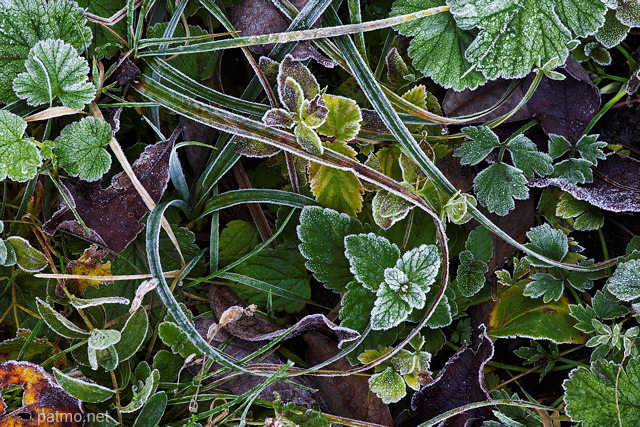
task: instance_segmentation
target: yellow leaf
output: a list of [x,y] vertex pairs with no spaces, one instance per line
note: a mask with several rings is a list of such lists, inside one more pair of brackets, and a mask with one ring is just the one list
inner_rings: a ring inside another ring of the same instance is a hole
[[[66,270],[67,274],[94,276],[111,276],[111,261],[101,264],[102,258],[106,256],[108,252],[101,250],[97,250],[97,245],[93,245],[84,251],[83,255],[77,260],[69,262]],[[103,281],[87,279],[68,279],[67,286],[70,292],[79,296],[83,294],[87,286],[98,287],[101,283],[105,283],[108,281]]]

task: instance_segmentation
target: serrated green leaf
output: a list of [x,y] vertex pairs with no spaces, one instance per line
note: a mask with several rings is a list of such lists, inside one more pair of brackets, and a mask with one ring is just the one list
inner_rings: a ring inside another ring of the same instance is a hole
[[54,367],[52,369],[57,382],[64,390],[72,396],[84,402],[93,403],[97,403],[105,401],[115,394],[115,391],[94,383],[84,381],[67,375]]
[[342,321],[341,326],[363,332],[369,324],[370,320],[368,314],[373,309],[376,298],[376,294],[372,292],[360,283],[353,281],[347,285],[347,290],[342,299],[342,307],[339,313],[340,318]]
[[412,307],[401,295],[396,292],[384,281],[378,289],[377,296],[373,310],[371,312],[371,325],[373,330],[386,330],[398,325],[404,321],[412,311]]
[[502,163],[498,163],[490,166],[478,174],[474,180],[474,191],[479,202],[491,212],[504,216],[515,207],[514,199],[523,200],[529,197],[529,190],[526,185],[527,181],[522,171],[512,166]]
[[227,223],[224,229],[221,231],[219,240],[220,252],[219,251],[220,266],[224,267],[236,259],[248,254],[259,242],[258,232],[255,225],[250,222],[239,220],[234,220]]
[[476,258],[471,251],[465,250],[459,254],[460,263],[458,267],[456,279],[459,291],[466,297],[471,297],[481,290],[485,283],[485,275],[488,271],[488,266],[485,262]]
[[396,296],[401,298],[412,308],[420,308],[424,307],[425,301],[425,293],[421,286],[416,283],[412,282],[404,272],[397,268],[394,267],[386,269],[384,273],[385,277],[385,284],[379,288],[377,293],[378,299],[386,292],[391,292]]
[[[311,190],[320,204],[326,207],[355,216],[362,208],[364,189],[359,179],[351,172],[338,169],[332,167],[311,162],[308,169],[310,181]],[[346,142],[340,140],[326,143],[327,148],[338,152],[355,159],[356,154],[355,150],[346,144]]]
[[[533,228],[526,234],[531,242],[525,245],[528,248],[556,261],[562,261],[568,252],[569,248],[567,236],[560,230],[553,229],[549,224],[544,224]],[[546,266],[548,265],[528,255],[527,261],[534,266]]]
[[560,135],[553,134],[549,134],[549,154],[552,159],[556,159],[560,157],[573,149],[572,145],[564,136]]
[[488,79],[505,78],[518,78],[526,76],[536,64],[544,64],[556,57],[559,64],[564,63],[569,53],[567,45],[573,37],[555,12],[555,0],[508,0],[497,2],[490,0],[449,0],[448,3],[459,27],[465,30],[480,29],[478,35],[465,52],[466,58],[474,64],[477,70],[483,73]]
[[599,427],[613,425],[632,426],[640,423],[640,398],[637,391],[640,386],[640,358],[630,359],[625,369],[614,362],[602,359],[595,360],[588,369],[581,367],[572,370],[568,379],[564,382],[566,410],[573,421],[581,421],[585,427]]
[[[484,84],[486,80],[482,73],[477,70],[472,69],[472,63],[465,57],[465,52],[474,39],[474,32],[460,29],[449,12],[443,12],[420,19],[402,24],[395,27],[402,34],[415,37],[412,41],[408,52],[413,61],[413,65],[440,85],[457,90],[462,90],[468,87],[474,89],[480,85]],[[393,5],[391,16],[412,13],[426,9],[445,5],[445,0],[397,0]]]
[[76,176],[85,181],[95,181],[100,179],[109,169],[111,165],[111,158],[109,154],[103,147],[107,145],[112,137],[111,126],[93,117],[87,117],[79,121],[71,123],[65,127],[54,141],[55,154],[61,167],[65,169],[71,176]]
[[349,141],[354,139],[357,135],[360,129],[360,123],[362,120],[361,110],[355,100],[339,96],[326,94],[322,97],[328,110],[328,114],[325,121],[317,130],[321,134],[343,141]]
[[625,306],[621,305],[619,301],[614,298],[611,294],[601,291],[597,291],[592,300],[593,309],[598,318],[606,320],[614,319],[625,316],[629,311]]
[[482,161],[486,156],[490,154],[493,149],[500,146],[500,141],[496,134],[487,126],[469,126],[461,129],[470,140],[463,143],[460,147],[455,150],[454,155],[462,158],[460,163],[464,164],[475,165]]
[[523,295],[533,298],[543,297],[543,301],[545,304],[551,301],[558,301],[562,295],[564,288],[564,281],[555,277],[548,273],[536,273],[531,276],[532,281],[527,284],[523,293]]
[[640,296],[640,260],[632,259],[632,260],[619,264],[611,277],[607,280],[606,285],[607,289],[615,296],[622,301],[631,301]]
[[39,42],[29,51],[29,56],[25,64],[26,72],[18,74],[13,83],[13,88],[19,98],[26,100],[29,105],[37,106],[44,104],[52,105],[55,98],[59,99],[62,105],[74,109],[81,110],[94,99],[96,88],[88,80],[89,66],[72,45],[60,40],[47,39]]
[[[236,273],[266,282],[277,287],[294,293],[304,299],[308,299],[310,295],[310,278],[304,265],[306,261],[299,252],[280,245],[275,249],[264,249],[235,268]],[[302,301],[296,301],[275,295],[271,296],[273,309],[277,311],[284,310],[290,313],[298,312],[303,309],[306,304]],[[266,307],[268,297],[267,293],[257,290],[244,287],[238,287],[233,289],[241,297],[249,302],[254,303],[262,307]]]
[[5,110],[0,110],[0,181],[7,178],[21,182],[29,180],[37,175],[37,168],[42,164],[42,158],[40,152],[33,141],[23,137],[27,124],[18,116]]
[[467,239],[465,246],[473,255],[477,259],[485,262],[489,262],[493,255],[493,247],[491,233],[486,227],[480,226],[470,232]]
[[318,207],[305,207],[300,214],[300,224],[297,229],[299,238],[302,243],[299,246],[300,253],[307,259],[306,266],[310,271],[314,273],[314,277],[336,292],[343,292],[349,282],[353,280],[349,262],[345,254],[345,237],[352,234],[359,234],[369,231],[367,226],[363,225],[359,220],[331,209],[325,209]]
[[601,149],[607,146],[607,143],[603,141],[598,141],[599,135],[583,135],[580,139],[576,144],[575,148],[579,153],[582,158],[588,161],[593,165],[597,165],[597,159],[606,159],[606,155]]
[[604,23],[604,16],[608,8],[603,4],[602,0],[557,0],[555,5],[556,11],[561,21],[576,35],[580,37],[585,37],[595,33],[597,29],[601,27]]
[[371,376],[368,382],[371,390],[386,404],[398,402],[401,399],[406,395],[406,387],[403,378],[390,367],[388,367],[382,372]]
[[435,245],[426,245],[422,245],[407,252],[396,262],[395,268],[405,274],[407,279],[418,286],[426,293],[434,282],[440,267],[440,262],[439,251]]
[[593,173],[591,169],[592,164],[588,160],[571,158],[554,165],[554,170],[550,177],[563,179],[573,184],[585,183],[589,183],[593,181]]
[[184,358],[185,358],[193,354],[201,354],[195,346],[188,338],[186,334],[180,330],[180,329],[174,322],[164,321],[158,327],[158,335],[165,345],[171,348],[171,350],[174,354],[178,354]]
[[616,10],[608,10],[605,16],[605,22],[603,26],[599,28],[595,35],[596,40],[601,43],[604,47],[609,49],[617,45],[625,39],[629,33],[630,27],[622,23],[616,16]]
[[378,288],[385,280],[384,273],[385,269],[394,267],[400,256],[400,252],[397,246],[391,243],[386,238],[370,233],[366,234],[349,235],[345,239],[345,254],[351,266],[351,271],[359,282],[372,291],[377,292]]
[[[457,308],[454,310],[451,305],[456,303],[455,302],[451,302],[447,296],[445,295],[436,307],[432,315],[427,322],[426,326],[432,329],[442,328],[451,324],[453,320],[452,316],[457,312]],[[434,301],[436,291],[432,290],[428,296],[427,294],[427,301]],[[427,303],[427,308],[431,303],[431,302]]]
[[570,314],[577,322],[575,328],[586,333],[591,333],[595,331],[592,322],[597,316],[594,309],[592,307],[580,305],[569,305]]
[[510,151],[514,166],[523,171],[526,176],[530,177],[534,177],[536,173],[541,176],[545,176],[553,172],[552,160],[549,155],[538,151],[536,145],[528,138],[521,134],[513,138],[506,144],[506,148]]
[[620,22],[631,27],[635,27],[640,26],[640,4],[635,0],[622,0],[624,1],[619,1],[619,5],[616,10],[616,16]]
[[12,88],[13,81],[17,75],[25,70],[25,62],[29,57],[29,51],[40,41],[48,39],[60,39],[70,44],[79,51],[83,51],[93,38],[90,29],[86,27],[86,20],[83,15],[84,11],[72,0],[54,0],[48,2],[44,0],[7,0],[0,4],[0,51],[2,55],[0,59],[0,102],[8,103],[17,100]]
[[562,193],[556,208],[556,215],[564,219],[574,218],[574,228],[581,231],[588,230],[597,230],[604,224],[604,216],[599,208],[591,205],[588,202],[576,199],[568,193]]

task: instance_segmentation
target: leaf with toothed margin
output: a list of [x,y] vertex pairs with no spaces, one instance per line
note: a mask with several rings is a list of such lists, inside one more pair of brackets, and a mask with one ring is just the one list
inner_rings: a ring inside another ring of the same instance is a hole
[[384,273],[385,269],[394,267],[400,256],[400,252],[398,247],[385,238],[370,233],[346,236],[345,240],[346,256],[349,261],[351,267],[351,271],[359,282],[363,284],[367,289],[376,292],[380,286],[385,280]]

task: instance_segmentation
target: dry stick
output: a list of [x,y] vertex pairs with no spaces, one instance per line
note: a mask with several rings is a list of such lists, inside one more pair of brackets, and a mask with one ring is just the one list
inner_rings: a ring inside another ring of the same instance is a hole
[[[37,278],[54,279],[88,279],[102,281],[134,280],[141,280],[154,278],[151,274],[123,275],[100,276],[72,274],[52,274],[38,273],[33,276]],[[181,270],[174,270],[169,272],[165,272],[163,276],[172,278],[180,276]]]
[[[106,18],[93,14],[86,12],[84,14],[88,21],[100,24],[104,26],[109,26],[113,25],[117,23],[121,20],[127,15],[128,7],[125,6],[110,17]],[[142,4],[142,0],[136,0],[134,4],[134,10]]]

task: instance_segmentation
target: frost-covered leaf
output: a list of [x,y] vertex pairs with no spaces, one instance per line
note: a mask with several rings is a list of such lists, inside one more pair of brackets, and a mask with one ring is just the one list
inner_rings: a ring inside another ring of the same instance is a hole
[[37,106],[44,104],[52,104],[54,99],[58,98],[63,105],[70,108],[80,110],[94,99],[96,89],[88,80],[89,66],[72,45],[60,40],[47,39],[39,42],[30,50],[25,66],[27,71],[18,75],[13,82],[13,88],[19,98],[26,100],[29,105]]
[[463,143],[460,147],[455,150],[454,155],[462,158],[460,161],[463,164],[475,165],[482,161],[493,149],[500,146],[500,142],[498,137],[488,126],[471,126],[461,129],[470,140]]
[[460,263],[458,267],[456,279],[460,292],[467,297],[473,296],[482,289],[485,283],[485,275],[488,271],[487,263],[475,258],[471,251],[465,250],[459,254]]
[[625,316],[629,310],[610,294],[607,292],[597,291],[592,300],[592,305],[595,313],[598,318],[606,320],[614,319]]
[[604,25],[595,33],[596,40],[600,42],[605,48],[611,48],[617,45],[625,39],[630,29],[630,27],[622,23],[616,16],[616,10],[609,10],[606,15]]
[[77,122],[73,122],[64,128],[54,142],[54,150],[59,164],[71,175],[86,181],[95,181],[99,179],[109,170],[111,163],[111,158],[109,154],[103,147],[108,144],[112,136],[111,127],[106,123],[92,117],[87,117]]
[[307,259],[306,266],[313,273],[315,278],[324,283],[326,287],[337,292],[343,292],[349,282],[353,280],[349,262],[345,254],[345,237],[354,234],[359,234],[369,231],[369,227],[364,225],[357,219],[331,209],[325,209],[318,207],[305,207],[300,214],[300,224],[297,229],[299,238],[301,242],[299,246],[300,253]]
[[40,41],[48,39],[60,39],[70,44],[79,51],[83,51],[93,38],[90,29],[86,27],[86,20],[83,15],[83,11],[74,0],[54,0],[48,2],[44,0],[4,0],[0,5],[0,53],[0,102],[8,103],[17,99],[12,89],[12,83],[16,76],[25,70],[25,62],[29,57],[29,51]]
[[640,3],[636,0],[624,0],[620,2],[616,10],[616,16],[620,22],[631,27],[635,27],[640,26]]
[[607,281],[606,285],[608,290],[616,297],[623,301],[631,301],[640,296],[640,260],[632,259],[632,260],[619,264],[611,277]]
[[424,244],[407,252],[398,260],[395,266],[398,270],[404,273],[409,281],[419,286],[424,292],[428,292],[429,288],[433,283],[439,270],[440,262],[439,251],[435,245],[424,245]]
[[299,115],[300,121],[313,129],[316,129],[326,121],[329,110],[327,108],[323,99],[320,95],[317,95],[310,100],[303,100],[302,105],[299,111]]
[[18,116],[5,110],[0,110],[0,181],[7,178],[17,181],[23,182],[35,177],[37,173],[37,168],[42,164],[42,158],[40,152],[33,141],[23,137],[27,124]]
[[234,220],[227,223],[220,233],[219,243],[220,249],[219,257],[221,266],[225,266],[238,258],[248,254],[259,242],[258,232],[254,223],[241,220]]
[[23,270],[29,272],[39,272],[47,266],[47,259],[44,254],[35,248],[24,238],[17,236],[11,236],[6,239],[6,243],[10,245],[15,256],[17,265]]
[[588,202],[576,199],[568,193],[562,193],[556,208],[556,215],[565,219],[574,218],[574,222],[573,225],[576,230],[584,231],[585,230],[597,230],[604,224],[604,216],[600,209],[588,203]]
[[523,171],[526,176],[530,177],[534,177],[536,173],[541,176],[545,176],[553,172],[553,168],[551,164],[551,159],[549,155],[538,151],[536,145],[528,138],[521,134],[509,141],[506,145],[511,154],[514,166]]
[[339,96],[326,94],[322,96],[328,112],[325,122],[316,130],[322,134],[343,141],[349,141],[354,139],[357,135],[360,129],[360,123],[362,120],[361,110],[355,100]]
[[379,189],[371,202],[372,206],[372,212],[373,218],[376,224],[385,230],[394,225],[395,223],[404,219],[409,212],[414,206],[404,199],[383,189]]
[[604,24],[604,16],[608,8],[603,4],[602,0],[557,0],[555,5],[557,13],[563,23],[576,35],[580,37],[585,37],[592,34]]
[[549,134],[549,154],[554,159],[558,158],[568,152],[571,156],[578,154],[592,165],[597,165],[599,159],[604,160],[606,156],[602,149],[607,146],[607,142],[599,141],[598,140],[599,135],[595,134],[582,136],[574,146],[563,136],[554,134]]
[[[302,99],[311,99],[319,93],[320,89],[316,79],[306,66],[299,62],[294,60],[293,56],[289,54],[285,58],[280,64],[277,78],[278,86],[278,94],[283,105],[290,111],[297,112],[302,103]],[[290,79],[296,83],[286,81]]]
[[604,359],[595,360],[588,369],[581,367],[572,370],[568,379],[564,382],[566,410],[573,421],[581,421],[585,427],[597,427],[613,425],[631,426],[640,424],[640,397],[637,392],[640,385],[640,358],[629,359],[628,365],[624,368],[614,362]]
[[351,267],[351,271],[359,282],[372,291],[377,292],[378,288],[385,280],[384,273],[385,269],[394,267],[400,256],[400,252],[398,247],[385,238],[370,233],[366,234],[349,235],[345,239],[345,254],[349,261]]
[[[415,37],[412,41],[408,52],[413,61],[413,65],[440,85],[457,90],[462,90],[468,87],[474,89],[486,81],[482,73],[472,68],[472,64],[465,55],[468,46],[473,42],[474,32],[460,29],[449,12],[443,12],[399,25],[395,27],[402,34]],[[394,4],[391,12],[392,16],[407,14],[434,7],[443,6],[447,3],[443,0],[397,0]]]
[[[343,212],[353,216],[361,210],[363,199],[364,189],[359,179],[351,172],[338,169],[312,162],[311,162],[308,169],[311,189],[317,200],[323,206]],[[354,149],[341,140],[326,143],[325,147],[355,159],[356,153]]]
[[527,284],[523,293],[523,295],[533,298],[543,297],[544,304],[552,301],[557,301],[562,295],[564,288],[564,281],[555,277],[548,273],[536,273],[531,276],[532,281]]
[[554,165],[553,173],[549,176],[552,178],[560,178],[572,184],[585,183],[589,183],[593,181],[593,173],[591,169],[592,165],[588,160],[571,158],[563,161]]
[[467,59],[475,65],[477,70],[483,73],[488,79],[505,78],[518,78],[526,76],[536,64],[544,64],[556,57],[559,64],[564,63],[569,53],[567,45],[572,38],[571,33],[562,22],[555,11],[555,0],[508,0],[497,2],[490,0],[478,0],[471,2],[467,0],[449,0],[448,3],[459,27],[465,30],[479,29],[480,31],[465,53]]
[[497,214],[503,216],[515,207],[514,199],[521,200],[527,199],[529,195],[529,191],[526,185],[527,181],[522,171],[512,166],[502,163],[498,163],[490,166],[478,174],[474,180],[474,189],[477,199],[482,205],[487,207],[489,211]]
[[[526,247],[539,253],[553,260],[560,261],[565,257],[569,249],[567,236],[560,230],[553,229],[550,224],[545,224],[533,228],[526,234],[531,243],[525,244]],[[547,266],[546,264],[528,255],[527,257],[528,262],[535,266]]]
[[412,308],[407,301],[389,287],[386,282],[379,287],[374,307],[371,313],[371,325],[373,330],[386,330],[398,325],[405,320],[411,312]]
[[391,367],[388,367],[382,372],[371,376],[369,380],[369,388],[386,404],[398,402],[401,399],[406,395],[406,387],[402,376],[395,372]]
[[113,345],[117,344],[121,339],[121,335],[120,331],[111,329],[105,330],[97,329],[93,329],[89,337],[88,342],[89,347],[96,350],[104,350]]
[[378,298],[384,298],[383,294],[389,292],[393,293],[396,296],[401,298],[412,308],[422,308],[425,303],[425,292],[419,284],[412,282],[404,272],[397,268],[394,267],[385,269],[385,284],[379,288],[377,294]]
[[321,140],[316,131],[308,126],[304,123],[300,123],[295,126],[294,131],[296,138],[296,142],[306,151],[312,154],[319,155],[323,153],[324,148]]
[[373,309],[376,298],[376,294],[372,292],[360,283],[353,281],[346,286],[347,290],[342,299],[342,307],[339,313],[340,318],[342,321],[341,326],[360,331],[364,331],[369,324],[370,320],[368,314]]
[[262,119],[263,123],[269,126],[288,128],[293,127],[295,123],[291,116],[291,113],[284,109],[280,108],[274,108],[267,111],[264,115]]

